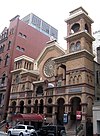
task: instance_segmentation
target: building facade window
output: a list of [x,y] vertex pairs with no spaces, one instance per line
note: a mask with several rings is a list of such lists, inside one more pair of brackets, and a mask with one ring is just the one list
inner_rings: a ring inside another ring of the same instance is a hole
[[25,49],[20,47],[21,46],[17,46],[16,48],[18,51],[25,52]]
[[17,46],[16,49],[19,50],[20,50],[20,46]]
[[21,37],[25,39],[27,36],[24,34],[20,32],[19,33],[18,35]]
[[8,44],[8,49],[6,50],[10,50],[11,46],[11,41],[9,41]]
[[14,34],[14,28],[11,28],[10,31],[10,35]]
[[39,113],[42,114],[43,114],[43,100],[41,98],[39,108]]
[[75,45],[76,49],[75,50],[77,51],[81,49],[81,45],[79,40],[77,43],[76,41],[76,47]]
[[0,56],[0,66],[2,63],[2,58]]
[[34,113],[38,113],[38,100],[35,100],[34,109]]
[[70,48],[70,52],[72,52],[79,51],[81,48],[81,43],[82,42],[78,41],[75,43],[71,43]]
[[24,52],[26,50],[23,48],[21,48],[20,51]]
[[20,78],[19,80],[19,75],[16,75],[16,83],[20,83],[19,82]]
[[36,94],[38,95],[39,94],[43,94],[43,87],[41,85],[37,87]]
[[6,54],[5,59],[5,65],[6,67],[9,63],[9,60],[10,58],[8,54]]
[[1,84],[3,84],[4,86],[6,78],[6,74],[5,73],[2,75]]
[[70,46],[70,52],[74,52],[75,50],[75,44],[73,42]]
[[72,34],[78,32],[80,28],[80,24],[79,23],[75,23],[71,28],[71,32]]
[[0,53],[3,53],[4,52],[5,44],[4,44],[0,46]]

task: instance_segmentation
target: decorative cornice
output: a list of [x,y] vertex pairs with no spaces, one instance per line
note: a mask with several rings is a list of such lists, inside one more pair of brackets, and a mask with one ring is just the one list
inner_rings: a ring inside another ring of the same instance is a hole
[[30,62],[33,62],[34,60],[34,59],[25,55],[21,55],[23,56],[16,57],[14,60],[14,62],[21,60],[26,60]]
[[67,76],[70,72],[77,71],[81,71],[79,72],[85,71],[92,74],[94,77],[94,72],[89,69],[85,67],[80,67],[82,68],[79,68],[71,70],[66,71]]
[[85,30],[84,31],[80,31],[76,33],[70,35],[64,38],[65,40],[70,41],[81,38],[81,37],[85,37],[87,39],[91,41],[94,41],[96,39]]
[[62,63],[73,60],[79,58],[86,57],[90,60],[93,60],[94,56],[93,54],[89,52],[85,49],[84,50],[76,51],[78,52],[69,53],[65,55],[54,58],[53,61],[55,61],[57,64]]
[[[84,11],[82,10],[79,11],[78,9],[77,12],[74,12],[74,14],[72,13],[73,11],[70,12],[70,15],[69,18],[64,21],[67,23],[70,21],[76,18],[77,17],[85,18],[86,20],[92,24],[94,21],[88,15],[87,12],[85,10]],[[82,9],[82,8],[81,8]],[[74,11],[75,11],[75,10]],[[84,11],[85,11],[85,12]]]

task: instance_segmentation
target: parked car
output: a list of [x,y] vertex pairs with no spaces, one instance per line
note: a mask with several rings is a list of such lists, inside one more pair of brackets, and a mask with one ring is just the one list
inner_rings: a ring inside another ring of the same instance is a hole
[[8,128],[7,136],[38,136],[37,132],[35,130],[34,126],[28,125],[19,124],[14,127],[9,129]]
[[42,126],[40,130],[37,131],[38,135],[39,136],[66,136],[66,134],[65,127],[60,125],[44,125],[46,126]]

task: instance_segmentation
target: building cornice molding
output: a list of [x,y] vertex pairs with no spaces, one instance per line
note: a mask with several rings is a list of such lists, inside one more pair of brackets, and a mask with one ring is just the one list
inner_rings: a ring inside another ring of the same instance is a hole
[[72,34],[71,34],[68,36],[64,37],[64,39],[68,41],[72,41],[77,39],[81,39],[79,38],[84,37],[90,41],[94,41],[96,39],[85,30],[84,31],[80,31],[76,33]]
[[71,53],[69,53],[65,55],[54,58],[53,61],[57,62],[55,63],[57,64],[62,63],[76,59],[84,57],[86,57],[90,60],[93,60],[94,56],[93,54],[89,52],[85,49],[75,52]]
[[[66,24],[67,23],[72,20],[76,19],[76,17],[79,18],[77,17],[85,18],[88,22],[92,24],[93,23],[95,22],[89,17],[87,13],[81,10],[82,11],[77,12],[73,14],[70,14],[70,17],[67,19],[65,19]],[[71,13],[71,12],[70,11],[70,13]]]

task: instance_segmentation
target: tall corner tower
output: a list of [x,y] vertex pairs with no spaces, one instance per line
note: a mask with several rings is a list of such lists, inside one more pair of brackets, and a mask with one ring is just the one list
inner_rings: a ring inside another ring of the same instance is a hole
[[69,102],[71,105],[72,119],[75,118],[76,112],[77,110],[82,111],[82,120],[85,120],[87,116],[88,117],[92,117],[92,105],[94,97],[94,66],[93,68],[94,62],[93,64],[94,57],[92,47],[92,43],[94,40],[94,38],[92,36],[91,24],[93,23],[93,20],[89,17],[87,12],[81,7],[78,8],[70,12],[69,18],[65,21],[67,24],[67,36],[65,39],[67,42],[67,50],[68,48],[67,55],[67,59],[68,57],[66,64],[67,71],[65,72],[67,73],[66,78],[67,79],[66,84],[68,85],[69,89],[69,93],[70,95],[68,96]]
[[[67,37],[65,39],[67,40],[68,52],[69,53],[76,51],[82,50],[86,50],[92,54],[93,53],[92,46],[92,41],[94,41],[94,38],[92,36],[91,24],[93,23],[93,20],[89,17],[87,12],[81,7],[78,8],[70,12],[70,15],[68,19],[64,21],[67,23]],[[76,46],[73,45],[77,44],[76,45]]]

